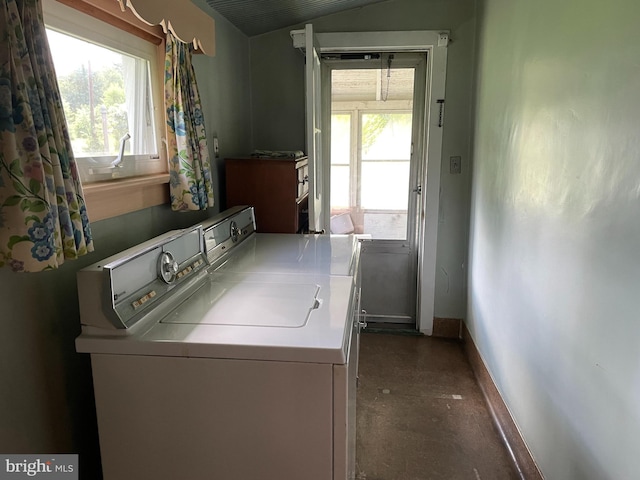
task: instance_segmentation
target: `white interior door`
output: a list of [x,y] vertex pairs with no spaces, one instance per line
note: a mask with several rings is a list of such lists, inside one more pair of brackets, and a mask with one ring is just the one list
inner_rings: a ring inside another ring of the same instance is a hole
[[321,114],[322,99],[321,78],[321,67],[317,41],[311,24],[306,24],[305,29],[306,81],[306,152],[308,156],[309,171],[308,175],[309,187],[308,207],[309,213],[309,232],[321,233],[325,228],[323,217],[322,199],[323,193],[323,170]]

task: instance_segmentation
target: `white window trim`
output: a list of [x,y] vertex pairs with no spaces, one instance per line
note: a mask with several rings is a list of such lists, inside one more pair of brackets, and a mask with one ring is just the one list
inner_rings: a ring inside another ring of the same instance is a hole
[[[43,5],[43,13],[46,26],[65,33],[70,32],[74,35],[89,42],[104,45],[124,53],[132,54],[145,59],[156,64],[155,46],[137,36],[133,35],[70,7],[53,0],[44,0]],[[114,29],[118,30],[116,36]]]

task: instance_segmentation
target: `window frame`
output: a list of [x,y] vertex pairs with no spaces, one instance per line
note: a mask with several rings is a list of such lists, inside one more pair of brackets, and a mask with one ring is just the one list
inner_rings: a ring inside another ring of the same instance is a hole
[[[160,26],[151,26],[144,23],[128,11],[121,12],[118,3],[111,0],[43,0],[43,11],[46,26],[64,32],[66,28],[60,28],[58,23],[52,19],[58,16],[60,11],[69,13],[74,19],[90,17],[87,22],[98,21],[106,25],[107,29],[114,28],[140,38],[153,45],[155,52],[154,58],[149,59],[151,63],[151,77],[158,156],[157,165],[153,172],[139,176],[83,183],[83,191],[90,220],[94,222],[150,207],[169,203],[169,177],[166,147],[163,141],[166,137],[163,90],[165,42],[165,35]],[[100,43],[100,39],[90,35],[86,26],[78,24],[78,30],[69,32]]]

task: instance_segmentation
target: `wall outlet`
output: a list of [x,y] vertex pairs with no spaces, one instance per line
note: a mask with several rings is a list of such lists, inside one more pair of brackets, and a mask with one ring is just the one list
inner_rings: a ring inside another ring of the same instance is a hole
[[454,156],[450,157],[450,174],[461,174],[461,157],[459,156]]

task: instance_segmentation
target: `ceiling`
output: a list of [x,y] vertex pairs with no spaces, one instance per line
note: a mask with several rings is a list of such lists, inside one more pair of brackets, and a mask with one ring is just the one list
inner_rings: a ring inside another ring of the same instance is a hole
[[248,36],[253,36],[307,22],[319,17],[380,2],[386,0],[206,0],[207,4],[216,10]]

